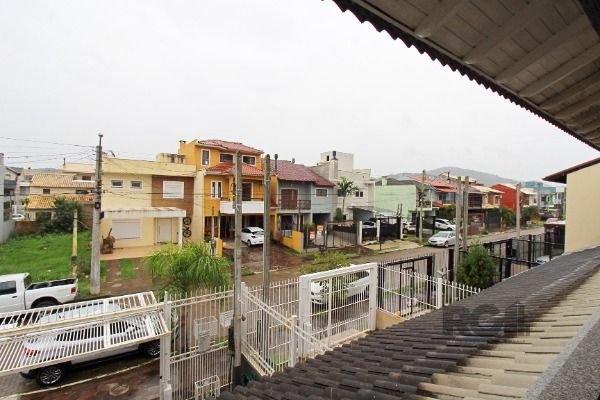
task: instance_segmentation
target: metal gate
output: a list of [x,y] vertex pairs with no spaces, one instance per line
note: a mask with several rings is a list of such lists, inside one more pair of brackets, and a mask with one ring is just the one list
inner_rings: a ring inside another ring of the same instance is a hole
[[299,286],[299,310],[300,326],[305,327],[317,339],[330,346],[339,344],[361,335],[376,328],[377,298],[375,294],[377,289],[377,263],[368,263],[361,265],[355,265],[334,270],[315,273],[301,276]]

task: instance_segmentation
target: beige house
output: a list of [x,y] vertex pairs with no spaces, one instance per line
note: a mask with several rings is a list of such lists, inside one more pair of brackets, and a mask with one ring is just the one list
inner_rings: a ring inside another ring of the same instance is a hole
[[566,228],[565,251],[573,251],[600,245],[600,215],[592,209],[600,203],[600,157],[545,177],[544,180],[557,183],[567,183],[566,200]]
[[[176,243],[181,245],[186,240],[194,240],[196,236],[191,228],[192,221],[194,217],[194,188],[196,172],[195,166],[182,164],[178,158],[169,159],[161,156],[161,161],[134,160],[104,157],[102,167],[102,197],[101,208],[103,215],[101,226],[102,237],[106,237],[110,234],[116,239],[115,248],[146,247],[164,243]],[[77,164],[66,164],[64,168],[78,174],[86,173],[86,168]]]
[[85,204],[89,204],[92,200],[92,195],[94,186],[94,182],[90,179],[82,179],[82,176],[74,173],[55,173],[45,172],[32,175],[29,186],[28,195],[24,203],[25,217],[30,220],[36,220],[38,213],[47,213],[52,214],[54,209],[54,203],[56,199],[62,197]]

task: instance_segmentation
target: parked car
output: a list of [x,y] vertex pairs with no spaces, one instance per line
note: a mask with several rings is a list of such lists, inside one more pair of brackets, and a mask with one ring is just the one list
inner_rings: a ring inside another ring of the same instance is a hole
[[[359,271],[352,274],[354,279],[347,282],[343,285],[345,287],[337,289],[335,288],[332,290],[345,290],[343,299],[348,299],[361,294],[368,294],[369,275],[369,271]],[[320,282],[311,282],[311,299],[313,304],[318,305],[326,305],[328,302],[329,294],[327,284],[328,286],[328,281],[322,281]],[[341,280],[345,278],[337,278]]]
[[372,221],[363,221],[362,224],[362,228],[365,229],[376,229],[377,227],[377,226],[376,222]]
[[435,234],[429,238],[428,243],[433,246],[448,247],[455,244],[456,238],[456,233],[453,231],[443,231]]
[[31,277],[28,273],[19,273],[0,276],[0,313],[5,312],[19,311],[33,308],[51,306],[70,302],[76,299],[79,295],[77,278],[71,278],[59,280],[33,283]]
[[250,247],[254,245],[260,245],[264,244],[264,230],[259,227],[248,227],[241,230],[241,241],[246,244]]
[[453,223],[446,219],[437,219],[436,217],[435,224],[435,228],[441,230],[456,230],[456,226]]
[[13,221],[21,221],[25,220],[25,216],[23,214],[17,213],[13,213],[11,217]]
[[415,233],[416,231],[416,225],[411,222],[405,222],[404,224],[403,222],[403,227],[404,233]]
[[[93,349],[102,348],[105,339],[103,327],[93,326],[95,327],[83,327],[66,332],[57,332],[44,337],[44,340],[32,339],[27,341],[23,344],[22,357],[37,357],[39,362],[50,361],[59,354],[68,354],[71,348],[84,349]],[[64,363],[49,365],[20,373],[24,378],[34,379],[42,386],[48,386],[55,385],[63,381],[69,370],[110,358],[132,352],[138,351],[150,357],[156,357],[160,355],[160,341],[155,339],[140,344],[136,344],[92,354]],[[110,343],[119,343],[128,341],[133,337],[143,337],[146,329],[144,323],[137,319],[132,318],[124,321],[111,322],[108,326]],[[108,303],[104,310],[105,305],[89,305],[77,309],[49,315],[40,318],[39,323],[45,323],[67,319],[80,318],[84,316],[117,311],[122,308],[116,303]]]

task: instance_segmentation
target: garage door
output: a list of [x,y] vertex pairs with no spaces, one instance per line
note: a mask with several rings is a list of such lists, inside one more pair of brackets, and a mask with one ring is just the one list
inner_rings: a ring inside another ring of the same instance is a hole
[[132,219],[130,220],[113,220],[112,225],[112,235],[117,239],[139,239],[141,235],[141,224],[139,219]]

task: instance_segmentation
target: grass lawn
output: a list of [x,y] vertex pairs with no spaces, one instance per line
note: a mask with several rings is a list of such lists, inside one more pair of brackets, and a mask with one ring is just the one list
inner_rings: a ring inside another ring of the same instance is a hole
[[126,280],[133,279],[135,275],[133,264],[133,263],[131,259],[121,259],[119,261],[121,276],[122,279]]
[[[25,272],[30,273],[34,282],[66,278],[71,276],[72,235],[68,232],[58,234],[30,235],[15,237],[0,245],[0,274],[20,273]],[[90,267],[90,251],[88,247],[91,235],[89,231],[79,232],[78,239],[78,260],[79,286],[82,296],[89,295],[89,279],[86,275]],[[106,265],[103,261],[101,268],[101,275],[104,279],[106,273]]]

